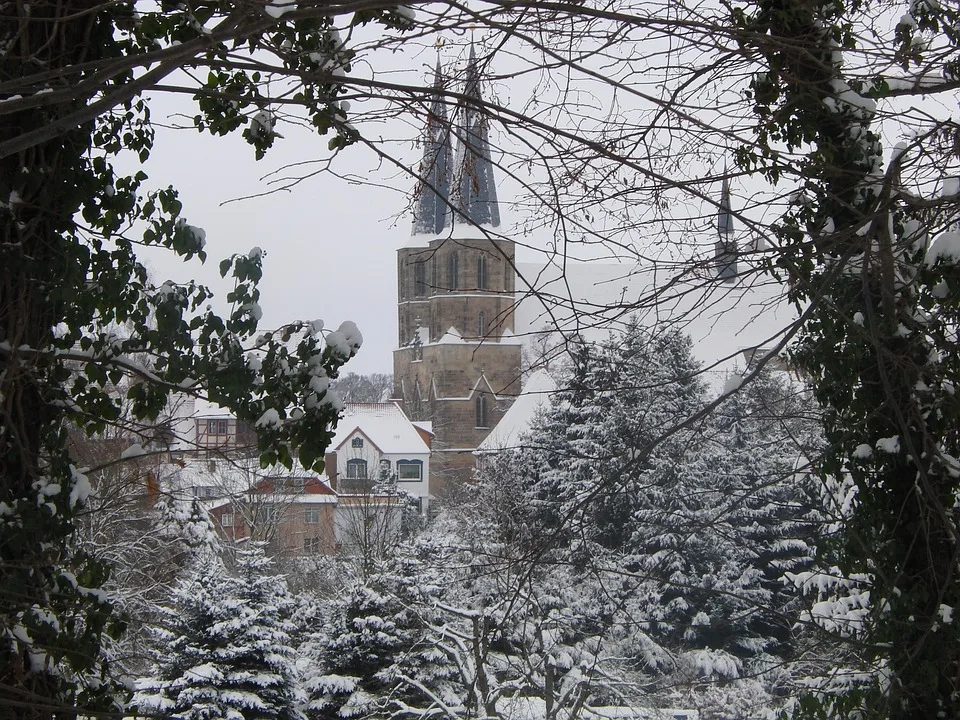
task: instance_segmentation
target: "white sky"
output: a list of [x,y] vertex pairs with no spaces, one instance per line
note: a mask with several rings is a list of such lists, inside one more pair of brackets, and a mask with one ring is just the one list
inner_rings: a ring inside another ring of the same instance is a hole
[[[180,191],[185,220],[206,230],[208,261],[202,268],[197,261],[185,265],[168,253],[146,252],[140,254],[158,281],[195,279],[210,285],[222,300],[230,287],[217,277],[220,259],[259,246],[266,252],[261,290],[262,329],[268,330],[289,321],[321,319],[332,329],[345,320],[355,321],[366,339],[360,353],[345,367],[345,372],[391,372],[396,339],[396,249],[408,242],[411,218],[404,212],[415,181],[394,167],[380,161],[370,149],[358,144],[343,151],[331,169],[364,180],[355,185],[329,172],[319,172],[287,191],[223,205],[227,201],[268,191],[267,176],[286,165],[314,161],[328,156],[327,138],[283,122],[276,128],[283,136],[259,163],[238,132],[220,139],[191,129],[158,131],[154,153],[146,168],[151,188],[173,185]],[[430,82],[437,51],[423,44],[411,44],[376,60],[378,76],[393,82]],[[498,54],[493,69],[503,74],[505,65],[533,68],[483,89],[487,97],[495,90],[500,103],[519,113],[525,100],[541,91],[535,61]],[[410,124],[397,121],[382,125],[360,124],[361,133],[372,140],[407,138],[401,142],[388,140],[382,145],[407,167],[416,167],[422,153],[412,140],[420,134],[420,118]],[[749,215],[780,214],[768,195],[749,188],[744,182],[733,184],[733,207]],[[689,239],[710,244],[713,236],[703,237],[714,211],[695,198],[670,210],[678,217],[702,215]],[[163,124],[177,111],[194,114],[190,97],[157,97],[151,103],[153,121]],[[497,170],[504,233],[517,218],[509,206],[519,187]],[[649,225],[625,235],[627,243],[645,244],[648,232],[663,226],[654,215]],[[609,101],[580,95],[587,118],[613,106]],[[716,173],[723,164],[724,148],[710,147],[701,160]],[[442,49],[444,66],[450,64],[468,39],[452,38],[462,47]],[[375,71],[372,62],[358,62],[351,74],[371,76]],[[367,108],[355,102],[350,115],[365,116]],[[544,247],[550,238],[524,239],[524,243]],[[709,183],[701,191],[719,197],[719,188]],[[521,249],[517,259],[528,262],[537,258]],[[291,172],[306,174],[320,166],[306,166]],[[493,127],[492,147],[503,144]],[[641,76],[639,86],[652,81]],[[565,79],[558,70],[556,82]]]
[[[284,127],[284,135],[262,161],[255,162],[253,150],[237,133],[222,139],[190,130],[162,130],[158,134],[154,155],[145,167],[153,188],[170,184],[179,190],[186,221],[206,230],[208,260],[204,267],[195,261],[185,265],[167,252],[141,253],[156,281],[194,279],[209,284],[222,299],[230,286],[219,278],[218,265],[221,258],[259,246],[266,252],[261,290],[262,329],[271,329],[288,321],[322,318],[329,328],[345,320],[354,320],[364,335],[364,345],[345,370],[363,373],[391,371],[396,332],[396,249],[409,237],[410,217],[395,218],[404,209],[411,182],[376,170],[377,160],[366,147],[349,147],[342,157],[344,167],[382,183],[396,184],[396,191],[377,185],[354,186],[330,173],[320,173],[288,191],[236,202],[222,203],[269,189],[262,176],[286,164],[315,159],[326,154],[326,138]],[[416,150],[409,146],[398,149],[416,158]],[[153,117],[163,123],[155,104]]]
[[[290,124],[281,122],[276,129],[283,135],[260,162],[238,132],[220,138],[191,129],[158,128],[154,152],[144,167],[150,189],[171,185],[179,191],[185,221],[206,231],[207,263],[182,263],[171,253],[153,250],[139,253],[156,282],[196,280],[210,286],[221,300],[231,287],[219,277],[218,262],[234,253],[246,253],[255,245],[265,250],[264,275],[260,285],[263,314],[260,330],[270,330],[290,321],[322,319],[328,328],[336,328],[343,320],[353,320],[364,334],[364,346],[343,372],[392,372],[392,351],[396,348],[397,324],[396,253],[410,238],[411,216],[406,210],[415,181],[394,166],[382,162],[371,149],[359,143],[341,152],[332,165],[333,172],[320,172],[320,163],[282,170],[286,166],[328,158],[327,137]],[[380,125],[360,124],[364,136],[377,141],[407,167],[417,168],[422,152],[412,139],[420,135],[422,120],[416,117],[414,127],[398,121]],[[161,125],[186,124],[190,121],[177,113],[195,113],[188,97],[157,96],[151,104],[152,120]],[[496,170],[504,230],[511,222],[510,200],[516,193],[502,171]],[[316,173],[289,189],[258,197],[248,197],[270,190],[273,179]],[[411,67],[420,66],[425,82],[431,81],[435,56],[432,51],[410,58]],[[362,179],[363,183],[348,181],[334,172]],[[351,114],[361,115],[364,108],[355,102]],[[225,313],[225,302],[216,309]],[[520,256],[532,260],[531,252]]]

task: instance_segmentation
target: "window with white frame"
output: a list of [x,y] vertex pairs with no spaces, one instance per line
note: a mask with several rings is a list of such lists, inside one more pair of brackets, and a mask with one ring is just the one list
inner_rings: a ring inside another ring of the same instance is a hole
[[363,480],[368,478],[367,471],[367,461],[362,459],[352,459],[347,461],[347,471],[346,475],[348,479],[359,479]]
[[261,524],[268,524],[274,522],[277,518],[277,513],[276,508],[272,505],[262,505],[258,511],[258,519]]
[[234,515],[231,513],[223,513],[220,517],[220,521],[221,527],[225,528],[234,526]]
[[279,478],[274,481],[274,486],[278,492],[301,494],[305,490],[306,479],[301,477],[295,477],[293,478]]
[[320,524],[320,508],[306,508],[304,511],[304,524]]
[[418,481],[422,479],[423,471],[422,473],[423,462],[420,460],[397,460],[397,472],[398,480],[403,481]]

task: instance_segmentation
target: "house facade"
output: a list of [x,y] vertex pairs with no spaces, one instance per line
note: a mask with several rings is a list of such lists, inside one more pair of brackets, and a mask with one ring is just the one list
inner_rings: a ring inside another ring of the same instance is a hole
[[394,493],[411,497],[422,514],[428,512],[431,498],[431,456],[432,434],[430,430],[411,421],[397,402],[377,403],[348,403],[326,456],[326,472],[332,486],[340,497],[390,493]]
[[[348,403],[327,455],[325,474],[315,475],[301,470],[266,476],[244,458],[211,460],[202,454],[179,461],[175,475],[187,494],[203,499],[219,533],[226,539],[240,542],[250,540],[267,542],[273,552],[286,557],[346,554],[368,557],[381,556],[397,544],[409,514],[426,514],[430,507],[430,429],[412,423],[396,403]],[[219,491],[216,495],[205,492],[211,486]],[[208,467],[211,463],[224,468]]]
[[208,509],[215,526],[223,537],[232,541],[256,540],[268,543],[275,552],[284,556],[311,555],[333,555],[339,550],[337,538],[334,531],[338,498],[322,477],[269,477],[261,480],[256,486],[236,495],[210,502]]

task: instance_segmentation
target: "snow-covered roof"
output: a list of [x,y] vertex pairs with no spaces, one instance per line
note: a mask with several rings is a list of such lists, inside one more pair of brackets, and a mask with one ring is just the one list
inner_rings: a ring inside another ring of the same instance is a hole
[[231,418],[234,416],[232,412],[208,400],[198,398],[194,400],[193,417],[198,418]]
[[535,416],[543,409],[549,406],[551,396],[557,389],[557,384],[545,370],[538,370],[529,377],[520,394],[488,436],[481,442],[476,451],[480,454],[496,452],[516,446],[521,436],[528,431]]
[[335,494],[324,494],[305,493],[301,494],[293,494],[287,495],[279,494],[276,496],[283,499],[277,502],[284,505],[285,503],[302,505],[319,504],[338,504],[340,498]]
[[411,421],[414,426],[432,435],[434,434],[432,421]]
[[337,426],[337,430],[330,446],[331,450],[337,450],[359,429],[383,454],[429,454],[429,449],[417,430],[395,401],[382,403],[346,403],[344,414]]
[[461,334],[457,331],[455,327],[451,326],[435,344],[459,344],[463,342]]
[[322,482],[327,482],[325,477],[308,471],[296,464],[289,470],[279,465],[268,469],[260,469],[258,458],[225,457],[221,458],[206,458],[189,455],[180,460],[160,465],[157,470],[157,476],[163,491],[175,493],[188,491],[195,487],[213,488],[217,490],[219,495],[227,496],[245,492],[265,480],[272,478],[302,478],[307,479],[318,478]]

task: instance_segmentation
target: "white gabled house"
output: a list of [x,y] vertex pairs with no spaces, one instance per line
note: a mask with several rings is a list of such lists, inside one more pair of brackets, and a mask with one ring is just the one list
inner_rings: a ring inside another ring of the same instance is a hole
[[422,513],[428,512],[430,501],[430,461],[432,433],[428,424],[411,422],[397,402],[374,403],[347,403],[326,457],[326,471],[332,486],[341,497],[368,493],[370,489],[384,483],[395,486],[398,491],[414,497]]

